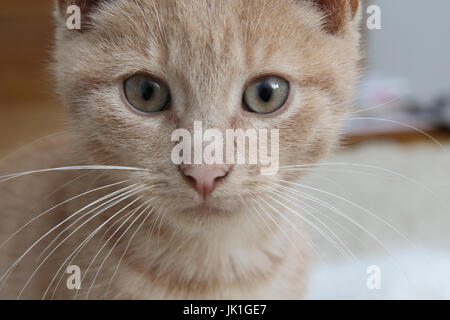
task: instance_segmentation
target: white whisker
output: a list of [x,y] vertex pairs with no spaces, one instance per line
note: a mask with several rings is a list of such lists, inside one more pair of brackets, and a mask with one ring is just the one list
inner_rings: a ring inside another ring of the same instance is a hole
[[[114,232],[104,243],[100,249],[98,250],[88,266],[81,280],[81,282],[83,282],[90,269],[95,261],[95,260],[100,253],[106,246],[107,244],[115,235],[128,221],[131,217],[143,207],[152,201],[155,197],[154,197],[149,200],[145,202],[138,207],[132,211],[132,213]],[[78,294],[78,293],[76,292],[74,296],[75,300]]]
[[[106,256],[103,260],[98,269],[88,290],[86,298],[87,300],[88,298],[97,278],[104,264],[116,246],[125,235],[136,222],[146,211],[150,206],[150,205],[145,208],[142,211],[130,224],[117,240],[109,251]],[[156,197],[153,197],[153,198],[147,201],[147,203],[148,203],[154,199]],[[109,238],[108,240],[105,244],[110,240]],[[95,256],[93,260],[94,262],[95,258]]]
[[[270,214],[270,212],[266,212],[266,211],[261,204],[259,204],[255,199],[254,202],[264,211],[262,211],[275,225],[278,229],[294,247],[297,248],[293,243],[293,242],[282,227],[276,222]],[[301,235],[301,237],[305,239],[305,240],[311,247],[314,252],[319,256],[318,250],[317,249],[314,243],[309,239],[307,239],[306,234],[305,235]],[[262,216],[255,206],[256,213],[257,212],[262,217],[264,217]],[[294,226],[291,223],[290,225],[292,229],[296,230]],[[273,235],[278,239],[278,238],[272,230]]]
[[[324,231],[311,222],[313,228],[317,228],[321,231],[323,231],[323,234],[321,234],[323,237],[335,246],[338,244],[332,239],[334,238],[340,243],[339,248],[344,249],[343,253],[347,254],[350,257],[356,260],[358,260],[351,250],[346,244],[345,242],[340,239],[334,231],[329,228],[330,227],[308,210],[288,199],[298,200],[297,199],[288,195],[284,194],[284,195],[277,191],[272,189],[266,188],[270,192],[274,194],[304,211],[308,214],[322,226],[326,229]],[[304,216],[298,213],[298,215],[302,220],[305,219],[308,221]],[[328,231],[333,237],[328,236],[325,231]],[[323,236],[326,235],[326,237]]]
[[132,187],[136,185],[132,185],[119,190],[94,201],[87,205],[82,208],[59,223],[49,231],[47,232],[36,241],[17,259],[7,270],[0,278],[0,283],[2,283],[5,278],[30,251],[39,243],[46,237],[62,225],[73,217],[77,215],[81,212],[90,207],[95,205],[100,202],[118,193],[123,192]]
[[78,223],[81,220],[87,216],[91,213],[111,203],[111,202],[115,202],[114,203],[108,206],[105,210],[106,210],[114,206],[122,201],[121,199],[125,196],[136,191],[137,190],[142,188],[142,186],[138,187],[127,191],[127,192],[119,194],[112,198],[107,201],[104,202],[98,206],[84,214],[78,218],[68,226],[66,227],[56,235],[52,241],[45,247],[39,256],[38,261],[44,253],[58,240],[60,236],[61,236],[72,227]]
[[[376,242],[383,248],[395,263],[404,274],[406,278],[408,278],[407,274],[401,264],[400,264],[392,253],[379,238],[359,223],[350,217],[344,214],[343,212],[332,205],[318,198],[311,195],[292,188],[286,187],[279,184],[275,184],[278,186],[290,192],[300,196],[308,200],[318,204],[323,207],[327,208],[331,211],[338,215],[347,220],[365,232]],[[401,233],[395,228],[385,221],[380,218],[369,211],[355,204],[357,208],[373,216],[379,220],[388,227],[393,230],[403,238],[409,243],[408,238]],[[330,196],[341,198],[341,200],[348,203],[353,203],[348,200],[329,193]],[[281,182],[297,185],[291,182],[281,180]],[[321,190],[316,190],[319,191],[326,192]]]
[[[324,194],[328,195],[334,198],[342,201],[366,213],[380,222],[392,230],[399,235],[404,239],[409,242],[409,239],[402,233],[396,228],[389,223],[372,212],[347,199],[329,192],[312,187],[307,186],[299,183],[295,183],[283,180],[280,180],[281,182],[289,184],[294,185],[307,189],[315,191]],[[312,197],[314,196],[308,195]]]
[[112,166],[96,165],[86,165],[84,166],[77,166],[63,167],[44,169],[14,173],[2,176],[0,176],[0,183],[16,178],[28,175],[39,173],[43,173],[59,171],[66,171],[89,170],[112,170],[135,171],[149,171],[149,169],[138,168],[130,167]]
[[347,120],[364,120],[375,121],[386,122],[396,124],[401,126],[406,127],[415,131],[422,134],[423,135],[428,138],[439,146],[443,150],[447,152],[448,151],[446,147],[440,143],[437,139],[432,136],[424,131],[406,123],[390,119],[379,118],[367,117],[351,117],[346,119]]
[[326,172],[345,173],[349,173],[361,175],[368,176],[385,179],[392,179],[394,178],[382,175],[378,175],[370,172],[353,170],[345,169],[333,169],[313,168],[281,168],[278,170],[283,171],[292,171],[297,172],[295,171],[316,172]]
[[360,113],[380,108],[398,100],[401,98],[402,98],[406,95],[399,95],[381,104],[378,104],[374,106],[349,112],[345,113],[348,115]]
[[[310,167],[333,166],[347,166],[351,167],[371,169],[380,171],[391,174],[406,181],[408,181],[412,183],[425,190],[432,195],[437,199],[439,198],[432,189],[431,189],[425,185],[414,179],[400,173],[387,168],[385,168],[368,164],[354,163],[347,163],[332,162],[328,163],[306,164],[283,166],[278,169],[281,170],[292,168],[298,168],[317,169]],[[331,170],[330,168],[326,170]],[[382,177],[384,176],[379,176]]]
[[[126,192],[127,195],[122,194],[120,199],[115,202],[104,208],[99,212],[94,215],[84,222],[73,231],[58,244],[42,261],[36,269],[33,272],[18,295],[17,299],[19,299],[30,282],[38,271],[51,255],[76,232],[93,219],[108,209],[123,201],[136,194],[144,190],[141,186],[130,191]],[[84,214],[86,215],[90,213]]]
[[88,172],[83,174],[65,183],[47,195],[46,194],[46,199],[48,199],[53,195],[57,193],[59,191],[70,185],[79,180],[93,173],[95,171],[90,171]]
[[[278,240],[279,240],[277,236],[273,230],[270,227],[266,221],[263,215],[257,209],[253,203],[251,206],[252,208],[257,214],[259,218],[263,223],[268,231]],[[244,209],[244,213],[246,217],[246,218],[250,225],[252,224],[252,223],[246,211]],[[254,202],[257,202],[257,200],[254,200]]]
[[[46,290],[42,298],[44,300],[48,292],[56,277],[68,260],[73,256],[72,261],[68,264],[70,265],[75,258],[93,237],[108,223],[118,215],[124,211],[135,203],[139,201],[144,196],[139,196],[138,198],[132,201],[109,218],[92,232],[86,239],[82,241],[80,245],[75,249],[61,265],[55,274],[55,275]],[[52,300],[60,283],[62,279],[62,276],[55,287],[52,297]],[[135,212],[133,211],[123,216],[126,217],[131,215]]]
[[[137,233],[142,227],[145,222],[148,218],[154,211],[154,209],[151,209],[140,224],[129,240],[125,249],[122,255],[119,260],[111,278],[108,283],[108,285],[104,296],[108,296],[107,295],[112,284],[112,282],[116,275],[118,271],[122,261],[126,253],[129,248],[132,241],[136,235]],[[144,210],[144,212],[148,210],[150,206],[149,204]]]
[[[268,203],[264,198],[260,198],[261,201],[267,206],[280,216],[284,221],[288,223],[288,224],[292,229],[292,230],[298,234],[300,234],[291,221],[287,218],[278,210]],[[283,228],[275,221],[271,215],[267,214],[268,217],[276,224],[286,237],[293,247],[297,250],[300,250],[297,246],[287,234]],[[263,206],[260,205],[260,207],[263,211],[267,213]]]
[[111,184],[98,188],[93,189],[71,198],[64,201],[40,214],[32,219],[27,223],[25,224],[16,231],[4,242],[0,245],[0,249],[2,249],[11,239],[28,226],[35,221],[49,212],[69,202],[86,195],[94,192],[114,186],[125,183],[131,181],[131,179],[130,179],[128,180],[127,180]]
[[315,230],[325,239],[335,246],[338,251],[345,257],[346,255],[346,251],[333,239],[314,223],[296,211],[271,196],[267,196],[274,201],[293,214],[298,217]]

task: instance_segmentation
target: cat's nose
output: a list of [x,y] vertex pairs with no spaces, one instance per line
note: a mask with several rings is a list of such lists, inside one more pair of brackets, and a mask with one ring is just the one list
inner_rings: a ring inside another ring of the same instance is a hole
[[224,178],[228,175],[228,169],[226,166],[216,165],[188,165],[181,168],[183,173],[187,178],[191,180],[193,186],[200,195],[205,199],[213,192],[218,181]]

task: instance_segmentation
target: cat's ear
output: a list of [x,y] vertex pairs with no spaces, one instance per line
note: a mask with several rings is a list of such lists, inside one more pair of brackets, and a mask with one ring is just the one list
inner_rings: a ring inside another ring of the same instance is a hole
[[72,15],[74,11],[71,10],[72,6],[77,6],[81,15],[82,26],[86,24],[90,12],[104,0],[56,0],[56,14],[58,18],[65,19]]
[[359,6],[359,0],[311,0],[325,15],[324,24],[324,29],[328,32],[335,34],[339,33],[348,23],[354,19],[357,14]]

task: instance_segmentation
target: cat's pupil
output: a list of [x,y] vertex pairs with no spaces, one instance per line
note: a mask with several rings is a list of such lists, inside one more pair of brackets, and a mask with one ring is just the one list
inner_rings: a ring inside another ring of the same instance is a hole
[[261,83],[258,89],[258,94],[259,98],[264,102],[267,103],[271,100],[275,89],[273,84],[267,81],[265,81]]
[[143,81],[140,87],[140,96],[141,96],[143,100],[147,101],[153,98],[155,89],[153,83],[148,81]]

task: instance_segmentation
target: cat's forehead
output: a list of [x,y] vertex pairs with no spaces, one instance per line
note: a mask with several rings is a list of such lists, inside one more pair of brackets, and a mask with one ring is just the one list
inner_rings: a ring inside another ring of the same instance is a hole
[[317,19],[312,19],[310,11],[301,10],[302,6],[298,1],[284,0],[277,1],[255,0],[188,0],[184,1],[166,0],[162,1],[152,0],[140,0],[134,1],[116,0],[105,5],[93,15],[94,33],[98,33],[98,37],[107,39],[108,50],[118,56],[123,53],[138,53],[142,56],[149,56],[153,64],[151,70],[164,68],[161,73],[165,74],[169,73],[180,78],[201,78],[203,83],[219,79],[226,80],[222,74],[235,74],[241,70],[249,71],[253,68],[262,71],[261,66],[266,66],[269,72],[271,62],[277,59],[277,55],[287,59],[295,52],[299,52],[318,26]]
[[187,57],[195,51],[196,55],[203,55],[205,61],[212,52],[215,56],[219,55],[223,64],[226,53],[230,51],[240,42],[248,51],[262,47],[266,49],[288,47],[299,42],[298,38],[307,37],[308,32],[312,33],[318,25],[317,20],[312,18],[310,10],[301,10],[305,5],[301,5],[302,1],[282,0],[277,1],[259,0],[187,0],[183,1],[169,0],[140,0],[132,1],[118,0],[109,3],[96,12],[92,20],[95,28],[104,32],[112,39],[115,37],[128,39],[128,45],[152,46],[169,50],[171,55],[183,54]]

